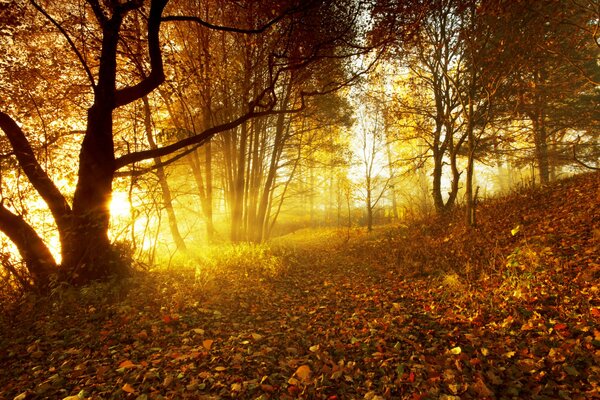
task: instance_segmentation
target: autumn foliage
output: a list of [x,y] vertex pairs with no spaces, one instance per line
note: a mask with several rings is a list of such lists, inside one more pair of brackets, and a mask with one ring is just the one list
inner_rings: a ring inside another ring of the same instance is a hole
[[105,283],[81,288],[59,287],[50,298],[29,297],[4,310],[0,343],[0,386],[3,399],[163,398],[346,399],[595,398],[600,376],[600,306],[598,280],[600,276],[600,180],[597,173],[566,179],[544,189],[522,190],[504,198],[486,201],[479,205],[479,227],[467,230],[462,223],[462,213],[373,231],[322,231],[298,232],[264,246],[219,251],[223,268],[202,261],[192,269],[150,272],[117,284]]

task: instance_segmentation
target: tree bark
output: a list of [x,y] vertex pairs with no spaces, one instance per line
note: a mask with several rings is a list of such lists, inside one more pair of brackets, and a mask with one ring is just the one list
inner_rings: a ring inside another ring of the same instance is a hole
[[15,214],[9,210],[0,202],[0,229],[17,247],[33,280],[36,287],[43,291],[47,290],[50,282],[51,275],[58,271],[56,262],[48,248],[32,227],[20,216]]

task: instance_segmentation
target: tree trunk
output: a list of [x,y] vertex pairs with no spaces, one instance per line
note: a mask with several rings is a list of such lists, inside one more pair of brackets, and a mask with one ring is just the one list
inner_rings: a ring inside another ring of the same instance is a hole
[[245,179],[246,153],[248,130],[247,123],[243,123],[241,129],[240,138],[240,142],[238,150],[237,169],[234,173],[234,178],[232,194],[233,202],[231,210],[231,238],[232,242],[238,242],[242,240],[243,228],[243,209],[245,189]]
[[433,171],[432,193],[435,209],[437,213],[442,213],[445,209],[445,203],[443,199],[441,187],[441,183],[443,167],[443,154],[438,152],[434,151],[433,158],[434,162]]
[[467,127],[467,144],[468,148],[467,167],[467,171],[465,189],[466,206],[465,213],[465,221],[467,226],[475,226],[475,213],[473,193],[474,158],[475,148],[473,129],[473,105],[471,101],[469,101],[469,105]]
[[[170,232],[176,246],[176,249],[183,252],[187,252],[187,247],[179,230],[176,215],[174,210],[171,191],[169,186],[164,168],[161,164],[161,158],[159,156],[153,160],[156,166],[156,173],[162,193],[163,205],[166,211]],[[152,124],[150,104],[147,96],[142,97],[144,108],[144,124],[147,139],[151,149],[155,149],[158,147],[154,139]]]
[[[285,116],[283,113],[278,116],[276,124],[276,129],[272,151],[266,179],[264,183],[257,214],[256,223],[256,229],[255,242],[263,242],[267,229],[267,212],[269,203],[276,179],[278,166],[285,142],[285,138],[287,134],[285,123]],[[287,89],[283,102],[283,109],[287,104],[291,91],[291,83]]]
[[395,221],[399,219],[397,202],[395,186],[395,168],[394,168],[390,143],[388,139],[388,135],[386,132],[386,152],[387,156],[389,173],[391,184],[389,185],[391,201],[392,205],[392,216]]
[[88,112],[88,121],[86,134],[81,147],[78,180],[73,201],[73,211],[72,222],[66,245],[63,249],[62,271],[66,279],[74,283],[81,283],[104,278],[113,274],[123,272],[119,261],[113,253],[108,233],[110,214],[110,204],[112,193],[112,183],[114,175],[114,160],[112,128],[112,102],[102,102],[97,100]]
[[533,123],[536,157],[541,185],[547,185],[550,181],[550,173],[548,153],[548,147],[546,130],[545,125],[545,116],[543,110],[540,110]]
[[213,185],[212,162],[212,142],[210,139],[205,145],[205,164],[206,186],[206,194],[203,208],[207,226],[207,235],[209,243],[214,241],[215,231],[213,216]]
[[367,201],[366,199],[367,205],[367,228],[368,232],[372,232],[373,228],[373,208],[371,204],[371,192],[372,191],[368,190],[367,195]]

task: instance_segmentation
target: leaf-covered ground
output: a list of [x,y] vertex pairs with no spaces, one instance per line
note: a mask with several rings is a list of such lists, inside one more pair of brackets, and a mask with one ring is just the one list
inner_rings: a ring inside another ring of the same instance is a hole
[[188,270],[142,274],[119,285],[97,285],[87,288],[57,290],[52,299],[25,298],[12,315],[5,316],[0,343],[0,398],[189,399],[247,398],[252,399],[470,399],[587,399],[600,398],[600,175],[589,174],[567,180],[540,191],[527,191],[480,205],[480,227],[464,229],[461,215],[379,230],[369,235],[358,231],[295,233],[272,244],[276,266],[247,265],[205,275]]

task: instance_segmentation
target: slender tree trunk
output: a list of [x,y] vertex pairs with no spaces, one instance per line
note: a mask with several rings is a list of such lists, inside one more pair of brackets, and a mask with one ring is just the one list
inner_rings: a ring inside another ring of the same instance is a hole
[[212,141],[210,140],[204,145],[205,151],[205,164],[206,186],[206,193],[204,206],[204,211],[207,227],[207,235],[209,242],[214,242],[215,230],[213,216],[213,184],[212,161]]
[[[267,226],[266,221],[268,205],[275,184],[278,166],[285,142],[285,138],[287,134],[287,130],[290,126],[285,126],[285,114],[279,114],[276,123],[276,128],[272,151],[267,173],[267,176],[263,186],[262,194],[258,208],[257,219],[257,230],[255,240],[260,243],[264,238],[266,234],[266,230]],[[284,105],[288,103],[290,92],[289,85],[284,101]]]
[[545,113],[540,109],[533,123],[536,155],[540,180],[540,185],[547,185],[550,181],[550,173],[548,153],[548,149],[547,136],[545,124]]
[[443,168],[443,153],[434,150],[433,157],[434,167],[433,165],[432,188],[432,194],[435,208],[437,213],[442,213],[445,209],[445,203],[443,198],[441,184]]
[[[156,166],[156,173],[161,189],[163,203],[167,216],[170,232],[176,246],[177,250],[187,252],[187,247],[179,230],[176,216],[173,204],[171,191],[169,186],[164,168],[161,164],[161,157],[153,159]],[[150,104],[147,96],[142,97],[144,108],[144,125],[147,139],[151,149],[155,149],[158,147],[154,139],[152,125]]]
[[241,128],[239,149],[238,150],[237,169],[235,172],[233,192],[233,200],[231,216],[231,240],[234,242],[238,242],[242,240],[243,224],[243,209],[245,189],[246,143],[247,145],[248,128],[247,123],[244,123]]
[[391,184],[389,186],[392,205],[392,215],[394,220],[398,220],[399,217],[395,187],[395,170],[392,157],[391,146],[387,137],[386,133],[386,150],[388,162],[388,166],[390,177]]
[[370,179],[367,179],[367,189],[366,187],[367,193],[366,200],[367,222],[367,228],[368,232],[371,232],[373,228],[373,216],[372,195],[372,190],[371,186]]
[[475,213],[473,193],[474,156],[475,152],[475,147],[473,129],[473,105],[471,100],[469,100],[467,120],[467,144],[468,148],[467,165],[467,171],[465,189],[466,206],[465,213],[465,221],[467,226],[475,226]]
[[452,178],[450,190],[448,194],[448,198],[444,207],[446,211],[450,211],[456,202],[458,194],[460,181],[461,172],[458,170],[457,161],[459,147],[457,145],[456,148],[452,142],[449,151],[450,167],[452,174]]

